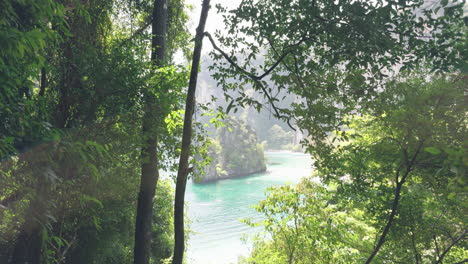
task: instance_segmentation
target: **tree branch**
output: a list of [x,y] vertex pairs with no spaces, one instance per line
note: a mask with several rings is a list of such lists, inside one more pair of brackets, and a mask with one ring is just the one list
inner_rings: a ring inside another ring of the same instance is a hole
[[[459,242],[460,240],[464,239],[467,232],[467,230],[464,230],[462,234],[451,243],[444,251],[439,258],[434,264],[438,264],[443,262],[442,261],[445,256],[453,246]],[[464,261],[460,262],[458,263],[464,263],[462,262]],[[465,262],[467,261],[465,260],[464,260]]]
[[383,244],[392,224],[397,211],[400,199],[402,186],[405,183],[408,176],[412,169],[412,167],[423,145],[424,141],[425,140],[421,140],[413,156],[409,162],[407,161],[407,165],[406,170],[400,181],[397,180],[396,184],[395,195],[392,205],[391,213],[388,218],[387,223],[380,237],[376,246],[375,246],[373,251],[365,263],[365,264],[369,264],[377,254]]
[[411,239],[412,247],[414,252],[415,262],[417,264],[419,264],[420,256],[421,256],[418,251],[416,245],[415,240],[414,227],[415,226],[411,225]]
[[260,75],[256,75],[246,70],[240,66],[226,53],[216,44],[213,38],[210,33],[204,31],[204,35],[208,38],[212,45],[214,49],[218,52],[233,66],[239,71],[246,76],[251,79],[258,88],[264,93],[273,109],[276,117],[281,119],[285,119],[288,125],[292,130],[297,131],[291,124],[289,118],[285,116],[280,114],[279,108],[275,105],[271,95],[263,84],[261,80],[273,71],[284,59],[290,52],[289,49],[295,46],[302,44],[306,39],[304,34],[300,41],[297,42],[286,47],[281,55],[277,61],[270,68]]
[[433,234],[433,238],[435,246],[436,254],[438,259],[440,256],[440,252],[438,244],[436,235]]
[[118,48],[120,48],[137,36],[144,32],[152,23],[152,16],[150,15],[145,22],[145,23],[142,27],[137,30],[128,38],[122,41],[118,46]]
[[[207,36],[213,47],[217,51],[232,65],[237,69],[250,78],[254,80],[261,80],[272,72],[291,52],[291,48],[296,47],[302,44],[306,41],[311,39],[311,37],[307,37],[307,31],[303,34],[300,40],[283,48],[283,50],[281,54],[274,64],[269,68],[261,75],[256,75],[244,69],[235,62],[233,61],[231,57],[220,48],[215,42],[213,38],[210,33],[204,31],[204,35]],[[318,34],[323,32],[324,31],[318,32],[313,36],[319,35]]]

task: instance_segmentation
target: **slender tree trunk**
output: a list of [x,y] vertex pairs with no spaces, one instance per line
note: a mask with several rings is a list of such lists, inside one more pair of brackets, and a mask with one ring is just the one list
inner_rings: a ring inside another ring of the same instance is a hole
[[415,262],[417,264],[419,264],[421,260],[422,262],[421,256],[418,251],[417,248],[415,241],[415,234],[413,225],[411,225],[411,240],[414,254]]
[[403,176],[402,176],[400,181],[399,179],[399,170],[397,170],[396,177],[396,184],[394,200],[393,200],[391,212],[388,218],[387,222],[379,239],[371,254],[366,261],[365,264],[370,264],[379,251],[382,246],[386,241],[386,237],[392,225],[397,212],[400,200],[401,192],[402,188],[408,177],[410,173],[418,155],[424,143],[424,140],[421,140],[417,148],[415,153],[411,159],[405,161],[406,165],[407,166]]
[[393,201],[392,206],[391,212],[388,218],[387,223],[380,237],[378,242],[373,251],[365,263],[369,264],[377,254],[383,244],[384,244],[386,236],[388,233],[393,222],[395,216],[397,212],[397,209],[399,204],[401,192],[401,188],[402,188],[404,182],[398,182],[395,191],[395,196]]
[[[141,167],[141,177],[140,188],[138,196],[135,229],[134,258],[134,264],[149,264],[151,253],[151,244],[153,205],[153,200],[159,176],[158,169],[157,149],[158,139],[156,129],[156,118],[158,114],[158,108],[156,98],[147,92],[144,96],[145,101],[145,105],[142,128],[142,135],[145,143],[142,148],[141,157],[142,162]],[[153,8],[152,31],[152,48],[151,59],[154,66],[159,67],[163,65],[165,58],[166,35],[167,21],[167,0],[155,0]]]
[[175,243],[174,245],[173,264],[182,264],[184,254],[185,246],[184,221],[184,214],[185,192],[189,167],[188,159],[189,161],[192,132],[192,121],[195,105],[195,96],[197,81],[202,45],[204,34],[205,26],[208,14],[210,0],[203,0],[201,14],[199,24],[196,31],[194,52],[193,54],[191,71],[186,102],[182,141],[181,152],[176,183],[174,214],[174,233]]
[[76,104],[75,99],[73,92],[82,88],[82,86],[80,74],[76,64],[72,62],[74,61],[73,45],[74,47],[79,40],[72,38],[62,45],[64,58],[63,65],[60,66],[63,68],[62,77],[62,83],[59,89],[59,100],[58,104],[56,108],[55,119],[55,126],[61,129],[66,128],[70,128],[72,125],[71,120],[73,115],[72,110],[72,106]]
[[41,70],[41,75],[40,87],[39,96],[44,96],[46,87],[47,87],[47,75],[45,67],[42,67]]

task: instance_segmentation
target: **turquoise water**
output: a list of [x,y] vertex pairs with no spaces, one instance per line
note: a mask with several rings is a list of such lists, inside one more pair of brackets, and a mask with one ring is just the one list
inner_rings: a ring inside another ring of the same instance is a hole
[[188,204],[188,214],[191,221],[190,227],[193,232],[190,236],[187,256],[189,264],[222,264],[235,263],[239,255],[247,255],[249,251],[249,245],[241,241],[244,234],[256,232],[239,220],[245,218],[261,219],[261,215],[254,210],[251,206],[265,198],[265,190],[271,186],[286,184],[295,184],[303,177],[311,174],[311,161],[308,155],[293,153],[271,153],[266,153],[268,170],[264,173],[254,174],[245,178],[230,179],[202,185],[198,184],[188,183],[186,193],[186,200]]

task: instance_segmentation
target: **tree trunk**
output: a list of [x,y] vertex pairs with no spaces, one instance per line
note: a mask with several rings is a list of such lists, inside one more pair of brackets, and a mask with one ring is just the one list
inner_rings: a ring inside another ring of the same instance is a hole
[[12,261],[11,263],[18,264],[39,264],[44,263],[43,258],[43,249],[44,245],[43,236],[44,228],[43,226],[46,222],[46,218],[47,202],[48,198],[47,194],[49,185],[44,177],[40,177],[37,182],[35,187],[36,191],[36,196],[31,200],[26,217],[16,241],[15,246],[13,250]]
[[61,72],[62,78],[62,85],[59,86],[59,100],[58,104],[56,108],[55,117],[55,126],[61,129],[66,128],[70,128],[72,124],[71,120],[73,116],[72,109],[75,104],[76,106],[76,99],[73,92],[83,88],[82,86],[80,74],[76,64],[73,63],[75,55],[73,51],[73,45],[74,47],[79,40],[72,38],[63,44],[63,54],[64,58],[63,65],[61,65],[63,72]]
[[[156,129],[156,118],[158,114],[156,99],[153,95],[147,93],[144,95],[145,105],[142,128],[142,134],[145,144],[142,148],[141,157],[142,162],[141,167],[141,177],[140,188],[138,196],[135,229],[134,258],[134,264],[149,264],[151,253],[152,218],[153,210],[153,200],[157,183],[159,177],[158,168],[157,149],[158,141]],[[152,31],[152,49],[151,58],[153,65],[161,67],[164,62],[165,47],[166,41],[167,15],[167,4],[166,0],[155,0],[153,8]]]
[[40,86],[39,96],[44,96],[46,87],[47,87],[47,73],[45,67],[42,67],[40,77],[41,77]]
[[203,0],[201,14],[199,24],[196,31],[194,52],[193,54],[191,71],[186,102],[182,141],[181,152],[176,183],[174,214],[174,233],[175,243],[174,245],[173,264],[182,264],[185,247],[184,220],[184,204],[186,184],[189,168],[188,160],[190,155],[190,151],[192,132],[192,121],[195,105],[195,96],[198,73],[205,27],[208,14],[210,0]]

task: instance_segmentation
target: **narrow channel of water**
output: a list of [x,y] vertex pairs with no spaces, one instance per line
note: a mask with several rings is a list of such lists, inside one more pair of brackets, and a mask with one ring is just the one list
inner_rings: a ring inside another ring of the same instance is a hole
[[186,193],[186,199],[188,203],[188,214],[191,221],[190,227],[193,232],[190,236],[189,245],[187,256],[190,264],[222,264],[235,263],[239,255],[246,255],[250,247],[241,241],[242,236],[247,233],[255,232],[239,219],[247,218],[260,219],[261,215],[254,210],[251,206],[265,198],[265,190],[271,186],[286,184],[295,184],[303,177],[310,175],[312,170],[310,156],[304,154],[277,152],[268,152],[266,155],[268,166],[267,172],[256,174],[242,178],[231,179],[205,184],[198,184],[188,183]]

